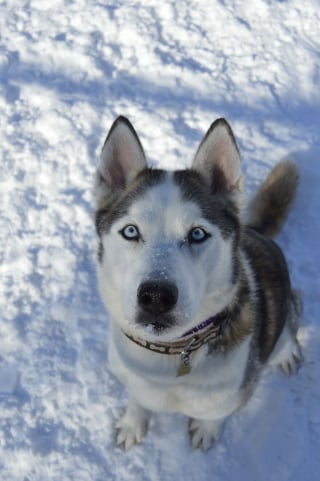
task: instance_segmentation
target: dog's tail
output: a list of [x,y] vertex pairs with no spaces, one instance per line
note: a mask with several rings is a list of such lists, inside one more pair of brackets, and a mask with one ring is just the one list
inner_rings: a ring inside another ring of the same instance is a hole
[[265,181],[250,201],[247,208],[245,219],[245,224],[262,234],[269,237],[275,236],[279,231],[288,214],[291,205],[294,199],[298,184],[299,179],[299,175],[296,165],[290,161],[282,161],[275,166],[268,176]]

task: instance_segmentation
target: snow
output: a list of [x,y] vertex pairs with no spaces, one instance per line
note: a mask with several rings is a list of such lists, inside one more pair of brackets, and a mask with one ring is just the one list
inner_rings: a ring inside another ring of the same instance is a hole
[[[0,197],[0,463],[1,479],[8,481],[76,480],[80,481],[196,479],[200,481],[269,481],[319,481],[320,472],[320,297],[319,209],[320,195],[320,90],[320,13],[318,1],[222,0],[109,1],[105,3],[94,0],[8,0],[0,3],[0,128],[1,154]],[[93,222],[92,183],[99,152],[110,124],[119,113],[128,116],[137,129],[152,165],[175,169],[189,165],[200,138],[215,118],[225,116],[233,127],[241,149],[248,193],[253,191],[277,160],[288,155],[295,159],[301,172],[301,183],[296,203],[278,240],[285,251],[294,285],[302,291],[305,307],[299,337],[304,349],[305,362],[296,377],[287,378],[272,369],[266,371],[255,393],[245,408],[230,419],[220,443],[207,453],[190,450],[186,421],[182,416],[156,415],[145,442],[126,454],[114,445],[113,421],[126,405],[126,391],[107,370],[108,319],[98,294],[95,273],[95,236]]]

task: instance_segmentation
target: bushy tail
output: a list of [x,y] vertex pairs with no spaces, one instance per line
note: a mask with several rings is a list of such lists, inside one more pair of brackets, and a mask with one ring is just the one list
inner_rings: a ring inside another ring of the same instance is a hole
[[266,236],[272,237],[276,235],[279,231],[288,214],[291,205],[294,199],[298,184],[299,178],[299,174],[296,165],[289,161],[282,161],[275,166],[268,176],[265,181],[250,201],[247,208],[246,217],[246,224],[260,233]]

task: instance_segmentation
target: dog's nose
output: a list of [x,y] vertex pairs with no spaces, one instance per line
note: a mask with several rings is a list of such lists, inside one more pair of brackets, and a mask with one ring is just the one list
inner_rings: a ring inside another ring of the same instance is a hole
[[165,313],[169,311],[176,305],[178,298],[178,289],[173,283],[161,281],[146,281],[139,286],[137,294],[139,306],[145,311],[155,314],[161,314]]

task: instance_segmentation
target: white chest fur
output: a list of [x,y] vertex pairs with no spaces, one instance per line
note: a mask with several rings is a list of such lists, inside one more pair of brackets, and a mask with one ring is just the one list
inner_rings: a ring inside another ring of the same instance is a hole
[[226,354],[213,355],[207,356],[207,346],[202,347],[192,355],[192,369],[190,373],[177,378],[176,374],[179,364],[179,356],[154,353],[137,345],[125,337],[119,329],[114,328],[110,334],[109,363],[112,371],[127,387],[139,404],[146,408],[154,411],[177,412],[200,419],[208,419],[225,417],[238,407],[241,399],[240,389],[246,369],[251,337],[249,335],[238,347]]

